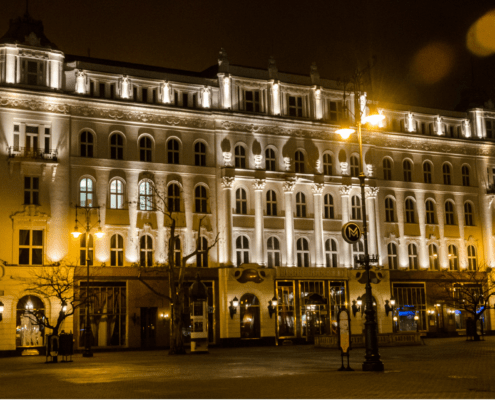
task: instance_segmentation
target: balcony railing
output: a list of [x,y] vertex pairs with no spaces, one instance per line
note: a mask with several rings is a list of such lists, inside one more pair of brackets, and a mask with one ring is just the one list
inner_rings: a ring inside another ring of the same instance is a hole
[[58,154],[56,149],[50,149],[27,147],[18,147],[12,146],[8,148],[9,152],[9,158],[19,158],[39,160],[43,160],[58,161]]

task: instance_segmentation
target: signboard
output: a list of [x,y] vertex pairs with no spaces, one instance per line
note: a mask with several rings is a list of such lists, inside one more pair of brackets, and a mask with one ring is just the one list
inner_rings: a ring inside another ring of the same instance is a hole
[[361,237],[361,230],[359,226],[354,222],[347,222],[342,228],[342,235],[345,241],[351,244],[353,244],[358,241]]
[[[344,306],[339,312],[337,317],[338,323],[338,343],[341,350],[341,357],[342,363],[341,367],[338,371],[354,371],[349,365],[349,351],[351,348],[351,338],[350,319],[350,315],[348,310]],[[344,367],[344,355],[347,356],[347,367]]]

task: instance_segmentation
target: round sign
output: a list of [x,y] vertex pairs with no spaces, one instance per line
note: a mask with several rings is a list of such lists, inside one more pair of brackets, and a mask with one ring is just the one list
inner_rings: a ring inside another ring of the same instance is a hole
[[345,241],[351,244],[352,244],[358,241],[361,237],[361,230],[359,226],[355,223],[353,222],[347,222],[342,228],[342,235]]

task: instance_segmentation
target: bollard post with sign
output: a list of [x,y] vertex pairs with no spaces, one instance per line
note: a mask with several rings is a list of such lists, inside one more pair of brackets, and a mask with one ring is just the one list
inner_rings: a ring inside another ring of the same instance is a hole
[[[344,306],[339,312],[337,317],[338,323],[338,344],[341,350],[341,359],[342,363],[341,367],[338,371],[354,371],[349,364],[349,352],[351,349],[351,339],[350,316],[349,312]],[[347,367],[344,367],[344,356],[348,357],[347,358]]]

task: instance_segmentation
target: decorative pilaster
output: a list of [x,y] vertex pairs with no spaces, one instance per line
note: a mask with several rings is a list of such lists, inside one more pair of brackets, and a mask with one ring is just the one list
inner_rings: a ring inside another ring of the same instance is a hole
[[224,228],[225,240],[225,251],[226,255],[225,261],[226,265],[233,265],[233,255],[232,238],[233,232],[232,228],[233,224],[232,213],[232,190],[235,179],[234,177],[222,177],[222,185],[224,190],[225,212],[225,224]]
[[[417,205],[418,217],[420,232],[420,245],[418,250],[419,262],[419,267],[426,267],[429,263],[428,253],[427,249],[426,240],[426,214],[425,197],[425,193],[417,190],[416,195]],[[407,255],[407,249],[406,252]]]
[[139,262],[138,237],[137,225],[138,205],[139,200],[138,193],[138,171],[130,171],[126,174],[127,180],[126,184],[127,190],[127,196],[129,204],[129,229],[128,238],[125,255],[128,262],[133,263]]
[[286,265],[289,267],[294,267],[294,222],[293,211],[292,198],[293,192],[296,182],[295,180],[291,180],[283,182],[283,187],[285,194],[285,226],[286,236],[287,256],[287,260]]
[[312,187],[314,198],[315,238],[316,265],[318,267],[323,267],[325,258],[323,252],[324,247],[323,242],[323,220],[322,195],[324,187],[324,183],[314,183]]
[[[342,226],[349,221],[349,197],[350,191],[352,187],[350,186],[341,186],[339,190],[341,194],[342,199]],[[351,249],[349,244],[343,240],[343,253],[344,267],[349,268],[352,266],[350,252]]]
[[459,266],[462,260],[467,260],[466,243],[465,230],[465,226],[464,203],[464,199],[462,194],[455,194],[455,203],[457,214],[458,223],[460,240],[459,247],[459,256],[458,254]]
[[264,179],[257,179],[253,182],[253,186],[255,193],[255,247],[256,253],[254,259],[257,259],[257,263],[260,265],[264,265],[263,236],[264,227],[263,208],[263,192],[266,182]]
[[374,187],[367,187],[366,190],[366,197],[368,204],[368,221],[369,243],[369,250],[370,254],[376,255],[378,254],[377,243],[377,234],[376,211],[375,212],[376,204],[376,199],[379,189],[380,188]]
[[[486,265],[490,267],[494,267],[494,262],[493,239],[492,210],[492,205],[495,198],[495,195],[484,195],[481,202],[483,208],[481,212],[483,216],[484,237],[484,241],[483,246],[485,250],[485,255]],[[480,257],[479,253],[477,257]]]
[[323,118],[323,114],[322,97],[321,88],[320,88],[316,86],[314,87],[315,105],[315,118],[317,119],[321,119]]
[[397,215],[399,234],[398,257],[398,265],[401,267],[408,265],[408,261],[407,244],[405,240],[405,205],[404,192],[399,190],[395,192],[396,201]]
[[[439,229],[440,248],[439,251],[440,257],[439,261],[439,265],[443,267],[448,266],[448,250],[446,245],[445,238],[445,206],[443,193],[437,193],[436,198],[437,202],[436,203],[436,211]],[[429,256],[428,258],[428,268],[429,266]],[[447,260],[446,264],[444,260]]]

